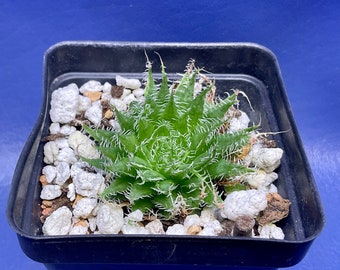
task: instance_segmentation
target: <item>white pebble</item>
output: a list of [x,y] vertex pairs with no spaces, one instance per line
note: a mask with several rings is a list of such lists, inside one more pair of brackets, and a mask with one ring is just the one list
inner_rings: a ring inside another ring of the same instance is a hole
[[133,92],[129,89],[124,88],[123,91],[122,96],[119,98],[122,100],[126,97],[132,93]]
[[127,109],[127,105],[123,100],[115,98],[111,98],[110,100],[110,104],[119,111],[126,111]]
[[69,164],[72,164],[76,162],[77,160],[77,159],[75,155],[73,150],[69,147],[65,147],[61,149],[60,150],[57,156],[57,161],[56,159],[55,164],[59,164],[61,162],[65,162]]
[[111,93],[109,92],[104,92],[101,96],[101,101],[109,101],[112,97]]
[[88,216],[89,229],[93,232],[96,230],[97,226],[97,218],[93,216],[89,217]]
[[59,149],[67,147],[69,147],[69,146],[68,142],[66,138],[61,138],[57,139],[54,141],[58,147]]
[[77,155],[87,158],[92,159],[99,158],[100,155],[96,148],[95,149],[94,143],[90,138],[81,132],[79,131],[75,131],[69,136],[68,141],[69,144],[71,148],[75,151],[76,151]]
[[127,95],[127,96],[123,98],[123,102],[128,105],[133,101],[136,101],[136,97],[132,94],[131,94]]
[[76,178],[74,177],[79,173],[83,171],[83,168],[87,166],[87,163],[86,163],[82,161],[79,161],[75,162],[75,163],[71,165],[71,168],[70,173],[72,178]]
[[146,227],[141,226],[136,223],[134,224],[124,224],[121,229],[122,233],[125,234],[148,234],[148,231],[144,228]]
[[118,75],[116,77],[116,84],[119,86],[124,86],[125,88],[132,89],[132,90],[137,89],[141,87],[141,82],[137,79],[128,79]]
[[103,87],[99,81],[91,80],[82,85],[79,90],[81,94],[87,91],[92,92],[101,92]]
[[109,82],[105,82],[102,88],[103,93],[111,93],[112,86]]
[[43,200],[50,200],[54,199],[58,197],[62,194],[61,187],[58,185],[53,185],[49,184],[44,186],[41,192],[40,197]]
[[59,149],[57,145],[54,141],[48,141],[44,146],[44,162],[47,164],[53,164],[55,161],[58,155],[59,151]]
[[112,97],[111,93],[112,87],[112,86],[110,83],[106,82],[105,82],[103,86],[103,94],[101,95],[101,99],[102,101],[105,100],[109,101]]
[[57,170],[55,166],[49,165],[45,166],[44,166],[42,170],[42,175],[43,173],[46,177],[47,183],[52,183],[55,178],[57,174]]
[[85,111],[85,117],[93,123],[93,124],[98,125],[99,125],[103,117],[102,112],[102,106],[100,101],[97,101],[92,103],[92,106]]
[[278,174],[274,172],[266,173],[266,172],[262,170],[258,170],[257,172],[251,174],[245,175],[243,180],[246,182],[251,186],[255,188],[260,189],[268,186],[278,178]]
[[79,92],[78,88],[76,84],[73,83],[65,87],[56,90],[52,92],[51,106],[50,115],[52,122],[67,123],[71,121],[75,118],[77,111],[78,106]]
[[52,134],[56,134],[60,132],[60,124],[58,123],[51,123],[50,127],[49,128],[50,133]]
[[186,233],[187,229],[181,224],[175,224],[173,225],[168,227],[168,228],[166,232],[167,235],[186,235]]
[[60,129],[60,133],[65,135],[69,135],[75,131],[77,129],[73,126],[67,125],[63,125]]
[[268,224],[262,227],[260,225],[259,229],[259,233],[260,233],[259,237],[262,238],[280,239],[284,239],[285,236],[281,228],[278,227],[274,224]]
[[55,183],[59,185],[63,185],[70,177],[70,168],[67,162],[61,162],[56,166],[57,174],[55,179]]
[[71,199],[70,200],[70,201],[74,201],[75,199],[76,194],[75,191],[75,187],[73,183],[70,183],[68,186],[67,198]]
[[196,214],[192,214],[194,215],[189,215],[185,218],[184,223],[185,224],[183,224],[185,228],[187,228],[194,225],[200,226],[201,221],[199,216]]
[[165,233],[162,222],[158,219],[156,219],[148,223],[145,227],[150,234],[165,234]]
[[102,203],[99,207],[97,214],[97,222],[98,232],[104,234],[118,234],[124,224],[124,222],[123,211],[121,207],[115,204],[107,203]]
[[143,220],[143,214],[141,210],[136,210],[128,214],[126,218],[124,219],[128,222],[129,221],[139,222]]
[[228,131],[233,132],[241,130],[247,128],[249,124],[250,120],[248,116],[245,112],[240,111],[241,115],[237,117],[233,117],[230,121]]
[[103,182],[104,182],[104,176],[98,173],[97,174],[91,173],[85,171],[81,171],[76,174],[75,174],[73,178],[73,182],[75,186],[76,193],[87,197],[97,197],[98,195]]
[[250,161],[258,168],[260,168],[264,170],[269,173],[273,171],[280,165],[280,161],[283,154],[283,150],[280,148],[265,148],[257,146],[254,145],[248,155],[247,159],[251,158],[250,159]]
[[205,224],[204,227],[205,229],[212,228],[215,234],[216,235],[221,232],[223,231],[223,229],[221,223],[217,220],[216,219],[211,221],[210,221]]
[[221,212],[222,216],[231,220],[235,221],[237,217],[244,215],[251,217],[254,217],[266,208],[267,205],[266,192],[255,190],[250,190],[235,191],[228,194],[224,202],[224,206]]
[[48,217],[47,217],[45,222],[42,228],[44,235],[67,235],[69,232],[71,228],[72,218],[72,213],[66,206],[62,206],[56,210]]
[[198,234],[198,235],[205,236],[216,236],[216,234],[215,230],[211,227],[204,227]]
[[79,218],[87,218],[91,213],[94,208],[97,204],[97,200],[98,199],[85,197],[85,198],[80,199],[76,204],[74,208],[73,213],[74,217]]
[[215,213],[215,209],[211,207],[206,207],[201,211],[200,218],[200,225],[203,226],[207,223],[211,221],[216,220]]
[[77,111],[77,112],[81,113],[80,112],[86,111],[89,108],[91,107],[91,99],[88,97],[80,95],[79,98],[78,106]]
[[87,222],[86,221],[86,226],[80,225],[75,224],[71,229],[69,233],[69,235],[82,235],[87,234],[89,226]]
[[132,91],[133,95],[137,98],[144,96],[145,90],[141,88],[137,88],[139,89],[136,89]]

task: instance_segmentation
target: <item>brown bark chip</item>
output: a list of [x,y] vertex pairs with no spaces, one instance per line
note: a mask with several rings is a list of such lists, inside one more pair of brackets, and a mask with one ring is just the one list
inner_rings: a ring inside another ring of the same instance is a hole
[[42,187],[43,187],[47,185],[48,183],[45,175],[41,175],[39,179],[40,183],[41,181]]
[[235,222],[227,219],[225,219],[221,221],[220,222],[222,226],[223,230],[219,235],[222,236],[232,236],[233,229],[235,225]]
[[122,86],[113,85],[111,89],[111,96],[114,98],[120,98],[122,96],[124,89],[124,87]]
[[284,199],[277,193],[268,193],[267,196],[267,206],[261,214],[258,220],[258,223],[262,226],[269,223],[273,223],[278,221],[288,216],[289,213],[290,201],[286,199]]
[[245,216],[247,215],[244,215],[237,217],[235,221],[235,225],[233,233],[234,236],[251,236],[253,227],[254,227],[255,223],[255,221],[253,217]]
[[189,235],[195,235],[199,234],[202,230],[202,227],[198,225],[193,225],[189,227],[188,226],[187,233]]
[[104,112],[104,117],[107,119],[112,119],[114,115],[113,111],[109,109]]
[[42,141],[44,142],[49,141],[53,141],[58,139],[65,138],[66,136],[66,135],[59,133],[55,134],[50,134],[43,138]]
[[54,211],[63,206],[67,206],[67,207],[71,208],[71,203],[67,197],[65,193],[59,197],[55,199],[51,200],[43,200],[41,205],[42,211],[40,219],[43,224],[44,222],[48,216],[50,216]]
[[99,92],[95,91],[97,92],[88,91],[86,91],[82,94],[85,96],[89,98],[90,98],[91,101],[94,102],[100,99],[102,94],[102,93],[98,91]]

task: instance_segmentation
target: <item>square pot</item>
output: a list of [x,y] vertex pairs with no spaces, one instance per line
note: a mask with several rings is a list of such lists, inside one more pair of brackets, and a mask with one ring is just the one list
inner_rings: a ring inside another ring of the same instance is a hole
[[[276,58],[269,50],[256,44],[244,43],[144,43],[110,42],[64,42],[55,45],[46,52],[44,60],[44,96],[40,115],[19,159],[13,178],[7,209],[7,215],[10,225],[17,234],[21,247],[27,256],[46,265],[47,269],[74,269],[78,267],[93,269],[100,266],[100,269],[113,269],[122,265],[134,267],[141,264],[153,266],[198,265],[203,267],[207,265],[235,267],[265,267],[270,268],[287,267],[296,264],[303,258],[313,241],[322,230],[324,223],[324,216],[316,186],[290,109]],[[276,183],[280,194],[291,201],[290,215],[279,223],[285,234],[285,240],[233,237],[173,236],[167,235],[103,235],[43,236],[40,218],[41,206],[39,177],[43,166],[43,139],[48,133],[48,129],[51,122],[49,116],[51,94],[53,90],[73,82],[79,86],[89,80],[107,81],[113,83],[116,75],[142,79],[145,68],[145,51],[154,64],[153,70],[156,78],[160,77],[159,60],[154,51],[160,54],[167,68],[167,73],[170,78],[175,78],[177,72],[181,72],[191,58],[195,59],[197,67],[203,67],[212,73],[208,76],[215,79],[217,89],[240,89],[247,94],[255,111],[245,111],[255,123],[261,122],[261,129],[265,131],[287,131],[274,136],[277,145],[285,151],[278,170],[279,178]]]

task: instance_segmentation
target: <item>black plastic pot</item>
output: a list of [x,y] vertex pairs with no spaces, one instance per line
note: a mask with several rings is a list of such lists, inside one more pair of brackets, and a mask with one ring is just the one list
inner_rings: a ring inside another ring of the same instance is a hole
[[[192,266],[265,267],[270,268],[287,267],[296,264],[303,258],[313,241],[323,229],[324,217],[314,180],[303,149],[287,98],[276,58],[270,51],[260,45],[245,43],[147,43],[87,42],[64,42],[54,46],[46,52],[44,60],[44,100],[39,118],[22,152],[15,171],[8,203],[7,214],[9,223],[17,234],[21,247],[27,256],[46,265],[47,269],[88,269],[113,269],[114,267],[143,265],[168,266],[181,265]],[[43,164],[43,145],[42,138],[48,133],[49,119],[49,103],[52,90],[72,82],[81,84],[90,79],[114,82],[115,74],[142,79],[145,68],[145,51],[152,60],[156,76],[160,65],[158,57],[153,51],[160,53],[170,78],[183,70],[190,58],[196,59],[196,65],[205,68],[212,73],[210,77],[216,79],[217,89],[221,90],[240,89],[247,94],[255,111],[247,111],[248,104],[244,104],[245,110],[256,124],[260,119],[263,131],[288,131],[274,136],[278,146],[284,149],[284,154],[279,171],[279,179],[276,183],[280,194],[292,202],[289,216],[279,224],[286,236],[285,240],[276,240],[230,237],[170,236],[162,235],[95,235],[73,236],[42,236],[39,218],[41,201],[39,197],[41,189],[39,178]]]

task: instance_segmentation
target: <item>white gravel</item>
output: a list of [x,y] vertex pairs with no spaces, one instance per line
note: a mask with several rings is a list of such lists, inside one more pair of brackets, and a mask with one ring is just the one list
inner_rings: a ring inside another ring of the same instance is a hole
[[88,108],[85,112],[85,117],[97,126],[99,125],[103,117],[102,112],[102,107],[100,101],[95,101],[97,102],[93,102],[91,107]]
[[122,209],[119,205],[112,204],[106,203],[108,204],[101,203],[98,210],[97,215],[97,222],[98,232],[104,234],[115,234],[119,233],[122,228],[124,224],[124,214]]
[[71,228],[72,222],[72,213],[66,206],[62,206],[56,210],[48,217],[47,218],[42,228],[44,235],[67,235],[69,232]]
[[[85,234],[91,233],[108,234],[154,234],[183,235],[194,230],[198,235],[207,236],[217,236],[223,231],[222,225],[217,217],[215,208],[209,207],[204,208],[199,215],[195,214],[187,216],[183,224],[174,224],[165,231],[162,222],[158,219],[148,222],[144,221],[142,212],[138,210],[125,215],[120,205],[100,201],[98,197],[105,187],[105,180],[103,175],[97,170],[88,171],[86,162],[79,161],[81,156],[91,159],[101,157],[91,139],[82,132],[74,127],[71,122],[77,122],[76,115],[81,114],[95,126],[99,126],[104,118],[102,101],[106,101],[117,110],[126,111],[132,101],[144,102],[144,90],[139,80],[116,76],[116,84],[124,87],[121,98],[115,98],[111,96],[112,85],[107,82],[103,83],[93,80],[87,82],[79,87],[73,83],[67,86],[56,89],[52,94],[50,115],[52,123],[49,128],[50,134],[63,135],[63,137],[44,143],[44,160],[46,164],[42,170],[47,182],[43,187],[40,196],[42,200],[51,200],[61,197],[63,189],[69,199],[74,204],[70,208],[62,206],[47,217],[43,225],[43,234],[48,235]],[[266,193],[278,191],[273,183],[279,176],[273,171],[279,166],[283,151],[279,148],[266,148],[260,143],[254,143],[244,162],[255,165],[257,171],[251,174],[245,175],[242,181],[246,182],[254,189],[243,191],[236,191],[227,195],[220,212],[223,217],[234,221],[239,215],[247,215],[255,218],[267,206]],[[255,237],[283,239],[284,235],[281,229],[273,224],[269,224],[259,228],[260,235]],[[239,115],[231,120],[229,130],[236,131],[248,127],[250,121],[247,114],[241,111]],[[121,129],[116,119],[111,118],[107,121],[115,131]],[[195,84],[195,92],[200,91],[202,84]],[[90,96],[90,94],[100,96],[99,100]]]
[[65,87],[58,89],[52,92],[51,106],[50,115],[52,122],[65,123],[72,121],[75,117],[77,112],[79,95],[79,90],[76,84],[73,83]]
[[116,76],[116,84],[119,86],[123,86],[128,89],[139,89],[141,86],[141,82],[137,79],[131,79],[125,78],[121,76],[117,75],[119,76]]
[[231,192],[226,198],[224,202],[224,207],[222,211],[222,215],[226,218],[235,221],[237,217],[244,215],[250,217],[254,217],[266,208],[267,205],[266,192],[253,189],[247,190],[237,191]]
[[56,167],[56,177],[54,182],[58,185],[62,186],[69,178],[70,176],[70,168],[68,163],[64,162],[60,162]]
[[92,140],[87,136],[81,132],[80,131],[76,131],[72,133],[71,133],[68,139],[68,143],[73,150],[76,155],[78,156],[82,156],[86,158],[93,159],[101,157],[98,151],[94,146],[94,144]]
[[62,193],[61,188],[59,185],[54,185],[51,184],[44,186],[41,192],[40,197],[41,199],[46,200],[52,200],[59,197]]
[[90,216],[91,213],[96,206],[97,204],[97,200],[96,198],[92,198],[87,197],[80,199],[75,205],[75,206],[73,210],[73,216],[77,218],[84,218],[84,219]]
[[104,176],[99,173],[92,173],[84,171],[80,171],[80,172],[76,174],[73,178],[73,182],[75,186],[76,193],[83,196],[88,197],[97,197],[103,184],[104,184]]
[[102,85],[99,81],[91,80],[81,86],[79,90],[80,93],[89,92],[99,92],[103,90],[103,86]]
[[275,239],[284,239],[284,234],[281,228],[278,227],[274,224],[268,224],[264,226],[259,228],[260,235],[258,235],[262,238]]

